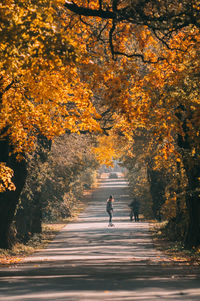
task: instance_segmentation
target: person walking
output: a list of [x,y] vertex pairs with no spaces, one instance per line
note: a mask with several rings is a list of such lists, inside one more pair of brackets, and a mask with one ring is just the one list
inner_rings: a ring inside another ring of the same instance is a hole
[[111,194],[107,200],[106,209],[106,210],[109,216],[109,225],[107,226],[114,226],[113,222],[112,224],[113,210],[113,205],[114,199],[112,195]]
[[139,221],[139,211],[140,205],[138,201],[137,200],[133,200],[129,205],[129,206],[131,209],[130,216],[130,220],[132,221],[133,219],[133,215],[134,217],[135,222]]

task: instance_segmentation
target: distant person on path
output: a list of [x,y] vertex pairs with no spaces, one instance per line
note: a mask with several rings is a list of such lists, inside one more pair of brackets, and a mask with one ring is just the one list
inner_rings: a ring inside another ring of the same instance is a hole
[[134,217],[135,222],[139,221],[139,211],[140,205],[138,201],[137,200],[133,200],[129,205],[129,206],[131,209],[130,216],[130,220],[132,221],[133,219],[133,215]]
[[109,195],[111,196],[107,199],[106,210],[109,216],[109,226],[114,226],[112,223],[113,209],[113,205],[114,199],[112,195]]

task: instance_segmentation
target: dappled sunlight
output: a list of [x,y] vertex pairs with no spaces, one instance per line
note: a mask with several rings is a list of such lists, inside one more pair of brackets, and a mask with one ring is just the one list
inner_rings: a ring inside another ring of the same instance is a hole
[[[119,260],[134,261],[148,261],[155,257],[158,261],[162,260],[163,256],[153,248],[152,240],[149,236],[149,224],[146,222],[140,222],[138,223],[130,222],[128,204],[130,200],[129,200],[127,192],[128,188],[125,179],[107,179],[103,180],[97,191],[95,191],[95,200],[93,199],[84,212],[80,214],[79,219],[75,222],[68,224],[44,252],[37,254],[26,259],[26,262],[42,260],[46,261],[65,260],[86,260],[95,259],[96,261],[104,260],[121,261]],[[106,202],[105,191],[108,191],[108,195],[113,194],[115,201],[113,205],[114,207],[114,212],[113,221],[115,225],[114,227],[108,227],[108,216],[106,210]],[[116,183],[116,187],[110,191],[110,187],[113,187],[112,183]],[[110,186],[105,189],[105,183],[109,183]],[[122,187],[117,183],[125,183],[126,185]]]
[[[104,188],[105,180],[93,194],[86,209],[77,220],[66,225],[46,249],[35,253],[25,259],[23,263],[16,264],[9,268],[0,268],[0,290],[3,297],[2,301],[40,300],[57,301],[73,300],[78,301],[86,300],[90,301],[97,300],[109,301],[113,300],[146,301],[164,300],[183,301],[199,301],[200,290],[199,285],[200,276],[198,267],[193,267],[192,271],[187,266],[175,264],[166,256],[154,248],[149,232],[149,225],[147,221],[130,222],[128,205],[130,201],[127,187],[116,186],[113,190],[111,182],[116,183],[116,178],[112,182],[109,178],[110,187]],[[116,227],[108,227],[108,216],[106,212],[106,198],[112,193],[115,199],[113,221]]]
[[128,182],[123,179],[105,179],[107,180],[103,179],[105,180],[101,182],[100,185],[101,188],[115,188],[126,187],[128,186]]
[[[50,261],[59,260],[91,259],[95,258],[96,260],[103,259],[107,259],[118,260],[123,259],[130,260],[134,259],[141,260],[148,260],[157,256],[159,260],[162,260],[163,256],[153,249],[151,240],[148,234],[148,224],[144,223],[136,224],[128,222],[121,222],[119,217],[115,224],[115,227],[109,228],[104,217],[104,222],[101,218],[101,222],[97,221],[90,222],[86,221],[81,223],[73,223],[67,226],[59,236],[53,241],[42,255],[38,258],[40,254],[27,258],[26,261],[31,261],[46,260]],[[66,234],[67,236],[67,243],[63,244]]]
[[[182,278],[182,269],[152,265],[147,266],[141,262],[135,265],[129,263],[114,263],[106,260],[98,261],[87,260],[83,261],[75,260],[65,263],[65,261],[59,262],[55,262],[51,265],[47,262],[41,263],[40,261],[32,266],[26,266],[25,275],[19,272],[18,275],[13,272],[12,279],[5,275],[4,280],[4,285],[1,292],[6,294],[5,301],[16,300],[21,300],[23,294],[23,300],[85,300],[112,300],[113,297],[116,300],[174,300],[192,300],[197,301],[199,296],[198,281],[192,273],[187,273]],[[14,289],[15,295],[11,294]]]
[[[105,300],[109,301],[114,299],[121,301],[132,301],[137,300],[137,301],[141,300],[142,301],[147,300],[151,301],[160,300],[180,300],[180,301],[184,300],[188,301],[189,300],[198,300],[199,295],[197,290],[193,289],[189,289],[185,292],[181,294],[178,290],[175,290],[174,293],[168,292],[163,292],[162,288],[159,291],[157,287],[153,287],[147,293],[142,293],[140,289],[133,292],[132,290],[119,290],[115,292],[109,290],[101,291],[90,290],[86,291],[81,291],[71,290],[66,292],[48,293],[49,292],[43,293],[38,293],[32,294],[31,298],[37,298],[40,300],[55,300],[66,300],[65,297],[68,300],[86,300],[90,301],[99,300]],[[19,296],[16,296],[12,299],[15,301],[19,300],[21,301]],[[11,300],[6,298],[4,301]],[[121,286],[116,283],[119,287]],[[81,298],[79,297],[81,293]]]

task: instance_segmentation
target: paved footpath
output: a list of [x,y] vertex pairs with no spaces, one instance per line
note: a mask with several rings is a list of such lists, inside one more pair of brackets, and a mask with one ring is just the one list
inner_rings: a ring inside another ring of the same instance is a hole
[[[200,300],[200,274],[199,267],[193,267],[172,264],[162,253],[154,249],[149,232],[149,224],[142,221],[138,223],[130,222],[128,204],[130,202],[127,184],[123,178],[102,180],[100,186],[93,194],[86,210],[81,214],[77,220],[67,225],[48,246],[45,250],[38,252],[27,258],[22,263],[6,268],[0,268],[0,301],[19,301],[42,300],[51,301],[55,300],[64,301],[80,301],[85,300],[90,301],[103,300],[108,301],[112,300],[119,301],[144,301],[164,300],[181,301]],[[108,227],[108,217],[105,211],[105,200],[112,193],[116,200],[114,206],[114,221],[115,227]]]

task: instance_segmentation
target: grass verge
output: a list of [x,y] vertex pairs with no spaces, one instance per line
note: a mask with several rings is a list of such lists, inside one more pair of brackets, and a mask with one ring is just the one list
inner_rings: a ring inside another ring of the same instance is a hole
[[151,221],[150,225],[150,229],[153,240],[153,241],[155,248],[159,250],[166,255],[171,263],[175,263],[187,265],[200,265],[200,247],[198,248],[194,248],[189,250],[184,247],[183,243],[182,243],[178,241],[170,241],[164,234],[162,230],[165,226],[165,222],[160,223]]
[[23,260],[23,258],[32,254],[35,252],[45,248],[54,238],[62,228],[70,222],[76,220],[79,214],[79,213],[83,211],[87,203],[88,202],[84,203],[80,201],[77,204],[73,211],[73,215],[69,217],[54,223],[43,223],[42,226],[42,233],[36,234],[34,234],[30,240],[25,244],[17,242],[11,249],[3,250],[5,249],[0,249],[0,266],[8,266],[14,264],[16,264]]

